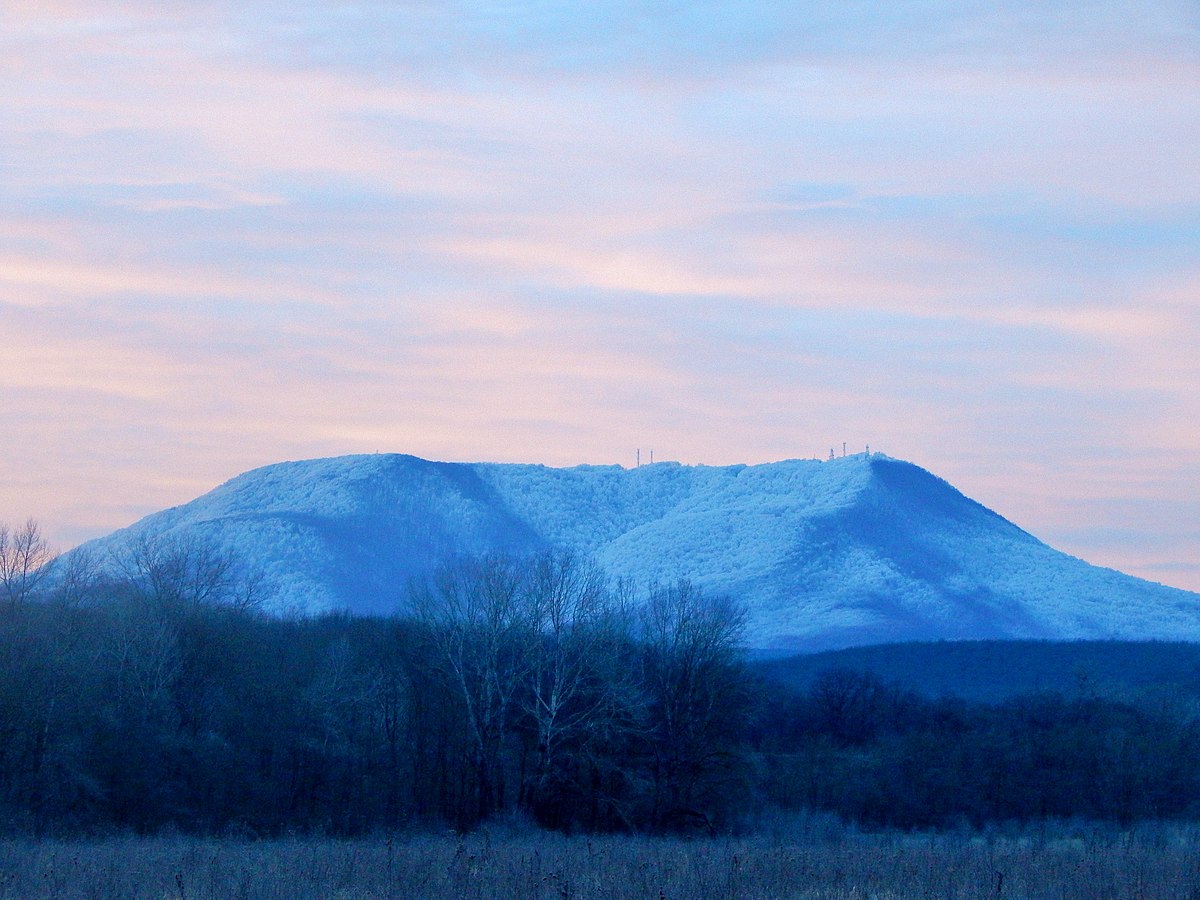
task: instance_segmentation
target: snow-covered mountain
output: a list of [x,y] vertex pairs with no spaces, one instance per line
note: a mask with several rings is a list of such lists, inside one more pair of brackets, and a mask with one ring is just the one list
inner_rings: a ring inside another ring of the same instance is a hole
[[900,640],[978,638],[1151,638],[1200,640],[1200,595],[1099,568],[1054,550],[920,467],[879,455],[718,467],[658,463],[633,469],[586,466],[558,469],[535,465],[442,463],[405,455],[379,454],[282,463],[246,472],[186,505],[154,514],[87,547],[101,555],[140,533],[194,534],[220,543],[241,561],[262,571],[281,609],[389,612],[404,602],[410,577],[423,575],[449,554],[566,546],[591,556],[613,573],[643,584],[685,577],[708,589],[743,597],[750,607],[749,643],[757,647],[820,649]]

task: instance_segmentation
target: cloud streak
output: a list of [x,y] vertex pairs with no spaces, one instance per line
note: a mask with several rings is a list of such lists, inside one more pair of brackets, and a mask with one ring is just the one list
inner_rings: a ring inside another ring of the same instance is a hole
[[1200,172],[1192,159],[1200,138],[1200,22],[1189,4],[893,4],[604,4],[583,10],[566,4],[147,3],[130,1],[9,8],[0,42],[0,386],[9,444],[0,459],[0,520],[36,514],[64,546],[191,496],[251,466],[297,456],[394,449],[436,458],[629,463],[637,446],[689,462],[728,463],[825,454],[844,440],[914,459],[1048,541],[1091,560],[1200,590],[1196,558],[1198,432]]

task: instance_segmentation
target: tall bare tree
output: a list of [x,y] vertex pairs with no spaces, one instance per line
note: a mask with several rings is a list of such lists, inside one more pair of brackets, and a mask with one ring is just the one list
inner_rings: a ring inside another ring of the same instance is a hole
[[190,534],[183,535],[142,533],[131,538],[114,552],[114,562],[121,575],[146,598],[161,604],[181,604],[187,606],[199,606],[228,601],[234,597],[236,582],[233,559],[213,542]]
[[536,759],[522,792],[522,802],[539,812],[555,804],[555,780],[563,780],[573,761],[589,758],[590,745],[610,739],[616,729],[628,728],[636,717],[633,680],[618,658],[630,638],[628,598],[620,591],[615,591],[599,566],[565,551],[550,551],[527,559],[526,596],[534,639],[526,688],[519,694],[521,709],[533,732]]
[[0,590],[10,606],[19,605],[31,597],[47,575],[55,558],[36,521],[30,517],[20,528],[11,528],[5,523],[0,523]]
[[658,827],[677,828],[692,822],[712,828],[723,775],[734,770],[735,729],[744,714],[746,699],[740,645],[747,617],[744,605],[724,595],[709,595],[685,580],[653,589],[642,611],[642,630],[646,688],[650,695],[652,713],[655,796],[652,819]]
[[414,604],[439,660],[462,706],[473,754],[478,819],[485,819],[504,806],[505,798],[501,751],[531,660],[531,626],[525,588],[525,571],[519,560],[497,552],[483,556],[467,558],[442,566],[426,584],[415,587]]

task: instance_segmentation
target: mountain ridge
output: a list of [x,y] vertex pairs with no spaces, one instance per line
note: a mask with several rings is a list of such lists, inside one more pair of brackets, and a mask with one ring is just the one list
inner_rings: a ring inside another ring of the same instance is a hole
[[387,613],[404,603],[408,584],[450,555],[498,550],[521,553],[562,546],[592,557],[607,570],[642,585],[685,577],[706,588],[744,598],[750,610],[748,638],[753,646],[815,650],[900,640],[1118,638],[1200,640],[1200,596],[1098,567],[1061,553],[919,466],[879,454],[715,467],[662,462],[630,469],[617,466],[558,468],[529,464],[436,462],[405,454],[374,454],[277,463],[245,472],[185,505],[158,512],[87,546],[102,554],[138,534],[193,534],[218,543],[243,563],[259,567],[280,608]]

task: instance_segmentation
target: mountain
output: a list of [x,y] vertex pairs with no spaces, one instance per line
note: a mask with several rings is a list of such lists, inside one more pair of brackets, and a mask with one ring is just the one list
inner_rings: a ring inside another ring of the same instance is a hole
[[410,577],[423,575],[449,554],[501,549],[520,552],[561,545],[591,556],[610,571],[641,584],[686,577],[705,588],[742,597],[749,605],[751,646],[817,650],[893,641],[1008,638],[1200,640],[1200,596],[1097,567],[1056,551],[923,469],[879,454],[718,467],[658,463],[636,468],[582,466],[562,469],[535,465],[436,463],[407,455],[379,454],[279,463],[242,474],[188,504],[154,514],[123,530],[85,546],[102,555],[138,534],[194,535],[219,543],[241,561],[262,571],[279,607],[314,612],[337,608],[366,613],[389,612],[404,602]]

